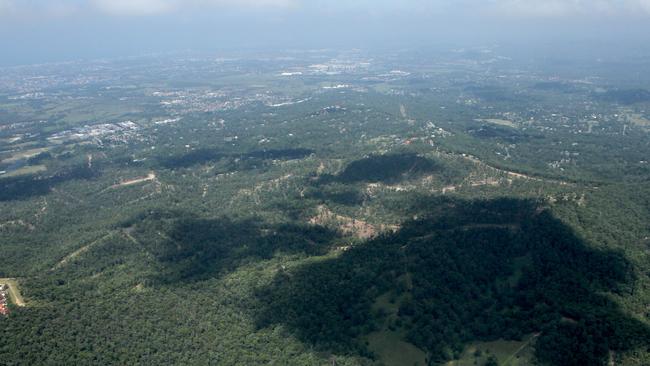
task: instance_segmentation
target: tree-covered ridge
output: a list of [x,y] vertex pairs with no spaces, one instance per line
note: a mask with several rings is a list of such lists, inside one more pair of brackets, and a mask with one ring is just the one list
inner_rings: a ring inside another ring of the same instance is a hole
[[373,155],[357,160],[351,162],[339,173],[335,177],[327,176],[323,177],[323,182],[334,181],[345,183],[371,182],[396,183],[405,180],[419,177],[439,171],[440,167],[432,160],[418,155],[414,153],[396,153],[381,155]]

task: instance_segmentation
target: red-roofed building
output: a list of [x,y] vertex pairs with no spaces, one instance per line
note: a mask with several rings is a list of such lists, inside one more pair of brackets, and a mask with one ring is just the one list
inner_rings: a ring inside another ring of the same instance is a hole
[[8,315],[9,313],[9,309],[7,305],[8,299],[7,291],[8,287],[4,284],[0,284],[0,314],[3,315]]

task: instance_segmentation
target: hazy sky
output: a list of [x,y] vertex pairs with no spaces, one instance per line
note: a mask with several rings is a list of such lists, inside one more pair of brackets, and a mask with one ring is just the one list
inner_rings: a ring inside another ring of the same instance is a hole
[[518,42],[525,44],[584,41],[629,42],[631,47],[644,47],[650,35],[650,0],[353,0],[0,0],[0,64],[5,65],[85,58],[120,56],[183,50],[211,50],[245,48],[402,47],[422,47],[439,44],[474,44],[504,42]]

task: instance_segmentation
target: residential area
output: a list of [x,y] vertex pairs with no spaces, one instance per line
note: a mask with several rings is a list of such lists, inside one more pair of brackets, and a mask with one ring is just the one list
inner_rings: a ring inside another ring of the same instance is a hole
[[10,302],[17,306],[22,307],[26,305],[18,289],[15,279],[5,278],[0,278],[0,315],[7,316],[10,312],[9,306]]
[[5,316],[9,314],[8,301],[8,286],[5,284],[0,284],[0,314]]

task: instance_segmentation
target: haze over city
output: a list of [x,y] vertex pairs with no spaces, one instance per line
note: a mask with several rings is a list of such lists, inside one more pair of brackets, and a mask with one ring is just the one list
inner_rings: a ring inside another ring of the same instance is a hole
[[7,65],[133,55],[151,53],[186,51],[210,51],[234,49],[269,49],[346,47],[367,48],[430,48],[442,45],[476,45],[496,43],[528,48],[533,44],[541,46],[567,46],[570,50],[577,44],[592,43],[591,49],[618,46],[618,50],[609,53],[633,52],[650,38],[650,0],[557,0],[545,1],[523,0],[432,0],[373,1],[273,0],[47,0],[0,0],[0,47],[11,52],[4,52],[0,64]]

